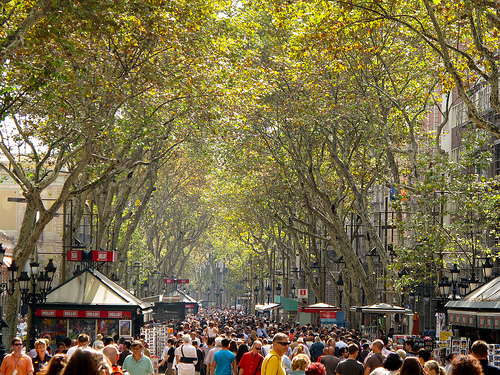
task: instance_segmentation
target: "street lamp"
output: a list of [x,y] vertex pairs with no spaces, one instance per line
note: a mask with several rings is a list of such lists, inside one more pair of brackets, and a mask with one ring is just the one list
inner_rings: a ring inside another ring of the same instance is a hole
[[276,289],[277,295],[281,295],[281,293],[282,287],[280,283],[278,283],[276,287]]
[[37,331],[35,322],[36,316],[36,307],[37,303],[45,303],[48,293],[51,289],[51,285],[56,269],[53,263],[53,259],[49,259],[47,266],[45,268],[45,272],[40,272],[40,264],[34,261],[30,263],[31,274],[29,276],[27,272],[22,272],[18,279],[21,295],[21,299],[23,303],[28,305],[30,309],[31,315],[30,327],[29,331],[30,337],[30,349],[34,348],[34,344],[37,335]]
[[260,291],[260,290],[258,286],[255,286],[254,290],[255,300],[256,305],[258,301],[258,295]]
[[492,275],[492,272],[494,265],[491,263],[490,258],[486,258],[486,260],[482,267],[483,271],[483,275],[486,281],[488,282]]
[[341,309],[342,303],[342,295],[344,286],[343,277],[342,279],[342,274],[339,274],[339,278],[337,282],[336,282],[339,293],[339,306]]
[[444,299],[448,299],[451,292],[452,283],[450,282],[448,277],[444,276],[437,286],[439,286],[440,296]]
[[291,295],[292,299],[295,299],[296,297],[296,288],[294,284],[292,282],[292,285],[290,289],[291,291]]
[[265,291],[267,295],[267,302],[269,305],[270,301],[270,297],[272,290],[271,286],[268,284],[265,289]]

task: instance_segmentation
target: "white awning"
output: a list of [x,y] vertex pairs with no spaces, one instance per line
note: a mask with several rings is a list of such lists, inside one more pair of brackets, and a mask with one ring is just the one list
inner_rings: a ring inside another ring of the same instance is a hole
[[271,304],[259,305],[255,305],[255,309],[259,312],[262,312],[276,308],[281,306],[281,304],[273,303],[269,303]]

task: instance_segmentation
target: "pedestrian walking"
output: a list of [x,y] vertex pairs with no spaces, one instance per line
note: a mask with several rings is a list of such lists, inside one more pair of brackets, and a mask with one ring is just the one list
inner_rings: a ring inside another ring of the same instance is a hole
[[[399,375],[426,375],[424,369],[420,363],[417,356],[409,356],[411,357],[406,357],[401,368],[399,372]],[[468,375],[480,375],[478,374],[467,374]],[[466,375],[466,374],[462,374],[462,375]]]
[[[168,338],[167,341],[167,345],[164,350],[162,354],[163,359],[159,362],[158,367],[160,370],[160,372],[163,372],[167,375],[174,375],[173,360],[174,362],[175,352],[175,340],[172,338]],[[163,371],[162,370],[163,367]]]
[[365,370],[363,364],[356,359],[358,355],[359,351],[359,347],[355,344],[349,344],[347,348],[348,355],[347,359],[339,363],[336,370],[336,375],[363,375]]
[[153,366],[149,358],[143,354],[143,345],[141,341],[135,339],[131,345],[132,355],[128,356],[124,361],[122,368],[130,373],[130,375],[151,375],[154,373]]
[[336,373],[336,369],[340,361],[340,358],[339,358],[334,355],[335,351],[335,347],[333,346],[329,346],[324,349],[324,354],[325,355],[321,356],[320,363],[321,363],[325,366],[326,370],[326,375],[335,375]]
[[305,375],[305,370],[309,365],[311,362],[309,358],[304,354],[299,354],[294,357],[291,364],[291,371],[292,369],[291,375]]
[[68,359],[79,349],[87,349],[89,345],[89,340],[90,340],[88,335],[83,333],[78,336],[77,341],[77,346],[74,346],[70,347],[70,348],[66,354],[68,358]]
[[450,371],[450,375],[482,375],[483,373],[482,368],[480,363],[477,359],[472,356],[466,355],[461,355],[454,358],[452,362]]
[[439,366],[437,362],[433,360],[430,360],[425,363],[424,368],[425,371],[427,375],[446,375],[446,373],[443,367]]
[[119,356],[118,350],[116,346],[114,345],[107,345],[102,349],[102,353],[107,357],[111,364],[111,373],[108,375],[122,375],[124,374],[122,368],[117,363]]
[[311,357],[311,361],[315,363],[318,359],[323,353],[324,345],[319,335],[315,337],[315,341],[311,346],[309,350]]
[[[396,375],[399,371],[403,363],[403,359],[401,357],[398,353],[390,353],[385,359],[383,367],[389,371],[390,375]],[[441,374],[437,374],[435,375],[439,375]]]
[[230,341],[226,338],[224,338],[221,343],[221,350],[215,353],[213,359],[211,367],[211,372],[215,375],[237,375],[237,372],[235,358],[235,354],[229,350]]
[[290,343],[288,340],[288,336],[282,333],[276,333],[273,338],[273,346],[269,353],[264,358],[261,371],[262,375],[286,375],[286,371],[283,365],[282,357],[287,351]]
[[129,340],[125,340],[123,343],[123,349],[119,356],[117,363],[119,366],[123,366],[123,361],[124,363],[125,358],[132,354],[131,350],[131,343]]
[[261,367],[264,357],[260,353],[262,347],[262,343],[258,340],[253,343],[252,351],[243,354],[238,365],[239,369],[238,375],[261,375]]
[[53,357],[47,354],[47,345],[45,339],[40,339],[35,342],[34,348],[35,347],[37,354],[32,360],[35,375],[43,371]]
[[213,358],[216,353],[221,350],[221,347],[222,337],[216,337],[214,341],[215,346],[211,349],[209,351],[204,361],[206,365],[207,375],[213,375],[212,368],[212,364]]
[[325,375],[326,373],[326,369],[324,365],[320,363],[316,362],[314,364],[314,362],[312,363],[306,367],[305,371],[305,375]]
[[63,353],[58,353],[53,356],[48,365],[45,369],[43,374],[46,375],[60,375],[65,367],[68,361],[67,356]]
[[89,348],[85,350],[78,350],[74,352],[64,369],[61,375],[78,375],[101,374],[111,374],[111,368],[109,362],[102,353]]
[[472,356],[476,358],[480,363],[483,370],[484,375],[500,375],[500,368],[497,367],[488,363],[488,346],[486,342],[482,340],[477,340],[472,344],[471,351]]
[[178,375],[195,375],[195,366],[198,361],[198,357],[196,349],[191,343],[191,337],[188,333],[182,336],[182,343],[175,351],[176,360],[177,364]]
[[385,359],[385,357],[382,353],[382,351],[384,344],[382,340],[375,340],[372,344],[372,350],[373,354],[368,356],[367,357],[364,364],[365,368],[364,375],[369,375],[375,368],[382,367]]
[[20,337],[16,337],[12,340],[11,344],[13,352],[5,356],[0,367],[0,375],[33,375],[34,371],[32,360],[28,355],[22,353],[23,345],[22,339]]

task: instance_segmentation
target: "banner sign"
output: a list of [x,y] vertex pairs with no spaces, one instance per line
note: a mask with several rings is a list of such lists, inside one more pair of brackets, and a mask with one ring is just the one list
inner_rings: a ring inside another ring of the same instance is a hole
[[336,320],[337,318],[337,311],[321,311],[320,313],[320,317],[321,319]]
[[82,250],[67,250],[67,261],[78,261],[87,260],[91,258],[93,262],[116,262],[116,251],[104,251],[106,250],[85,252]]
[[189,279],[169,279],[165,278],[164,281],[164,283],[169,284],[175,284],[177,282],[179,284],[189,284]]
[[49,309],[36,309],[36,316],[40,317],[55,318],[89,318],[112,319],[131,319],[131,311],[109,311],[75,310]]
[[80,250],[69,250],[67,253],[67,261],[81,261],[82,259],[82,251]]

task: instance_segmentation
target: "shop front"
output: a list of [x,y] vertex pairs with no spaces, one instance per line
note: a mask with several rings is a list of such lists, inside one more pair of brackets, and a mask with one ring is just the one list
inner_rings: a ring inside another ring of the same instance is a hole
[[466,337],[472,340],[482,339],[491,344],[500,344],[500,277],[497,277],[472,291],[462,299],[449,301],[445,306],[447,318],[447,325],[452,327],[454,337]]
[[55,345],[65,337],[75,338],[82,333],[88,334],[93,341],[99,332],[104,337],[110,336],[116,339],[120,337],[133,338],[140,332],[140,328],[145,321],[149,320],[152,312],[151,305],[142,301],[114,282],[109,279],[97,270],[87,269],[52,290],[47,296],[47,302],[36,307],[36,324],[40,337],[47,335],[51,337],[51,345]]

